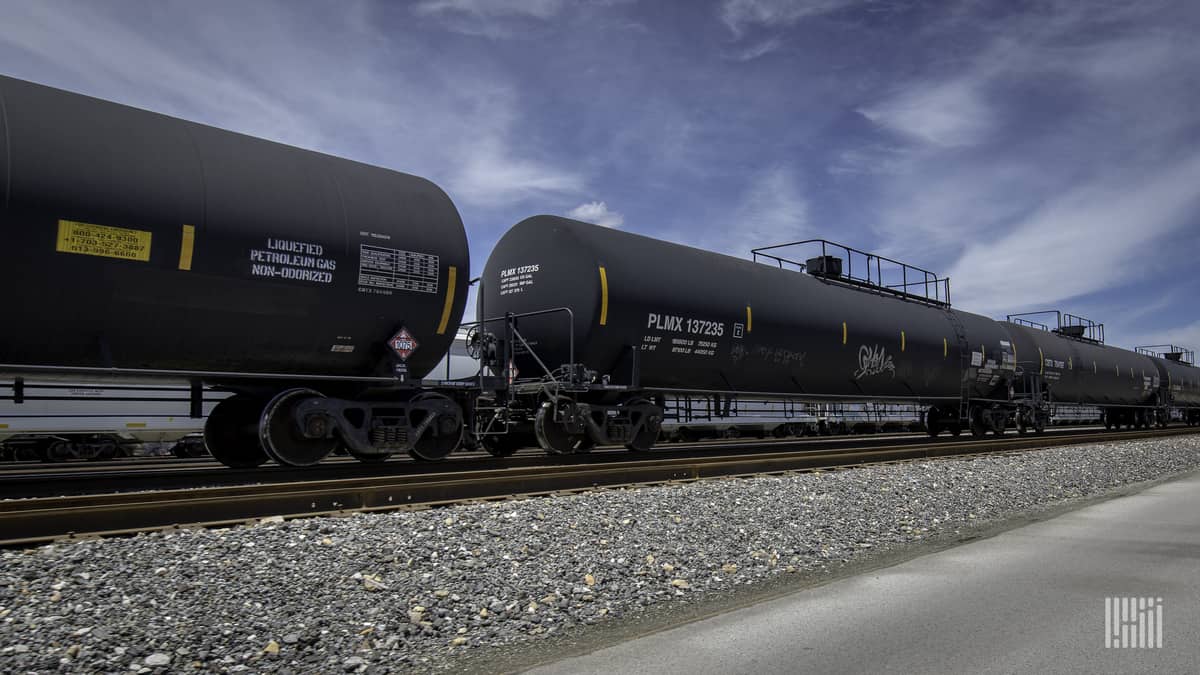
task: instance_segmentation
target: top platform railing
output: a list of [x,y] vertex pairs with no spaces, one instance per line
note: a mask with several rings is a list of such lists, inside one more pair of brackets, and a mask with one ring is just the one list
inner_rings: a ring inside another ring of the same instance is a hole
[[[1105,340],[1104,324],[1079,316],[1057,310],[1042,310],[1040,311],[1028,312],[1008,315],[1005,319],[1009,322],[1058,334],[1070,338],[1097,344],[1104,344]],[[1054,326],[1025,318],[1033,316],[1046,316],[1051,314],[1055,316]]]
[[1187,365],[1193,365],[1196,363],[1193,350],[1186,349],[1175,345],[1150,345],[1148,346],[1135,347],[1136,352],[1142,354],[1174,361]]
[[[754,261],[777,265],[780,269],[793,268],[841,284],[944,307],[950,306],[950,279],[945,277],[939,277],[933,272],[889,258],[823,239],[806,240],[757,248],[751,251]],[[779,252],[785,249],[815,253],[819,252],[819,256],[805,258],[805,262],[783,256]],[[842,262],[842,268],[829,269],[825,263],[831,256]],[[810,263],[822,261],[821,269],[810,269]]]

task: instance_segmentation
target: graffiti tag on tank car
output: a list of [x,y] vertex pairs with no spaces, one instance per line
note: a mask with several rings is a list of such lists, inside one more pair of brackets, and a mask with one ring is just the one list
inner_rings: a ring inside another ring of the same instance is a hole
[[319,244],[274,238],[268,238],[263,249],[250,249],[249,254],[251,276],[329,284],[333,282],[333,273],[336,268],[337,261],[326,257],[323,246]]
[[803,367],[807,356],[806,352],[795,351],[784,347],[777,347],[757,346],[752,351],[753,355],[766,361],[772,363],[779,365],[786,365],[796,368]]
[[534,284],[536,273],[540,271],[540,264],[532,264],[502,269],[499,273],[499,292],[500,296],[521,293]]
[[887,354],[886,349],[878,345],[872,347],[863,344],[860,348],[858,357],[859,363],[859,368],[854,374],[855,380],[885,373],[890,373],[893,378],[895,377],[895,367],[893,357]]

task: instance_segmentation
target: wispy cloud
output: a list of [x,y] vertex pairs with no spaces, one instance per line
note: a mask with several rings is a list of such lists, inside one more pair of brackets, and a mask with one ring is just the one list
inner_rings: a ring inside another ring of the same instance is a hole
[[690,229],[668,238],[691,245],[738,257],[748,257],[750,250],[757,247],[794,241],[804,239],[809,232],[809,206],[798,174],[793,166],[781,164],[760,171],[747,182],[734,206],[715,217],[708,228],[702,230]]
[[[988,24],[976,55],[937,63],[895,83],[891,92],[855,107],[880,133],[862,144],[842,150],[826,169],[834,176],[865,176],[878,183],[877,197],[872,203],[879,246],[886,252],[952,275],[956,306],[999,316],[1012,310],[1074,303],[1097,309],[1101,318],[1128,315],[1142,305],[1123,291],[1160,269],[1174,242],[1197,226],[1190,214],[1200,205],[1200,159],[1179,139],[1194,138],[1192,74],[1200,61],[1200,50],[1193,41],[1173,38],[1171,28],[1130,30],[1147,22],[1142,10],[1107,5],[1083,12],[1068,3],[1051,3],[1039,11]],[[966,29],[959,15],[942,27],[925,27],[931,40],[942,30],[959,34]],[[1153,322],[1161,324],[1170,312],[1158,312]],[[1141,251],[1163,251],[1164,255],[1138,256]]]
[[1155,250],[1168,243],[1160,239],[1183,225],[1194,225],[1193,214],[1200,205],[1200,153],[1156,171],[1121,170],[1077,188],[1049,202],[998,237],[981,238],[969,245],[952,269],[956,298],[973,311],[999,314],[1012,308],[1014,299],[1040,298],[1039,302],[1050,305],[1130,281],[1150,272],[1136,251]]
[[1171,324],[1161,328],[1148,330],[1144,327],[1140,330],[1131,330],[1122,335],[1121,346],[1128,348],[1139,346],[1162,345],[1170,345],[1193,351],[1196,354],[1200,354],[1200,319],[1185,323]]
[[994,112],[985,99],[982,81],[974,75],[960,79],[932,83],[914,88],[906,87],[902,93],[871,106],[860,108],[859,112],[875,123],[911,138],[945,148],[973,145],[985,141],[992,126]]
[[[492,38],[515,38],[526,34],[531,25],[548,23],[565,15],[569,16],[618,5],[631,4],[637,0],[545,0],[421,0],[411,7],[412,15],[437,19],[442,26],[452,31],[468,35]],[[637,30],[641,25],[626,23],[627,28]]]
[[558,14],[564,6],[564,0],[424,0],[414,5],[413,11],[419,14],[454,14],[478,16],[526,16],[541,19],[548,19]]
[[782,40],[777,37],[772,37],[761,41],[735,50],[729,53],[728,57],[734,61],[743,62],[752,61],[781,48],[782,44]]
[[719,14],[720,18],[736,36],[740,36],[749,28],[755,26],[775,27],[792,25],[807,17],[831,13],[856,4],[861,0],[725,0],[720,5]]
[[884,143],[872,143],[872,144],[848,148],[840,151],[826,169],[830,174],[852,176],[879,174],[893,174],[903,170],[908,154],[903,148]]
[[583,179],[572,171],[555,169],[544,163],[519,157],[505,144],[498,141],[492,141],[471,150],[464,158],[461,170],[454,173],[448,178],[448,187],[455,197],[466,202],[484,206],[494,207],[554,194],[579,192],[584,186]]
[[620,228],[624,223],[624,217],[621,213],[610,210],[604,201],[592,201],[583,203],[567,212],[568,217],[578,220],[612,228]]
[[[96,6],[47,3],[18,3],[5,9],[7,21],[0,25],[0,48],[18,49],[61,74],[48,83],[274,140],[333,153],[430,177],[447,189],[459,205],[492,208],[512,206],[550,194],[582,192],[586,180],[576,171],[538,153],[522,129],[521,99],[511,81],[485,68],[442,62],[401,68],[372,52],[351,50],[332,53],[304,38],[317,28],[329,38],[352,43],[383,43],[389,36],[362,14],[367,6],[354,4],[328,17],[295,15],[287,11],[288,4],[257,4],[241,13],[242,22],[233,25],[197,9],[187,20],[194,30],[180,35],[153,27],[151,14],[114,14]],[[401,43],[391,49],[421,49]]]
[[446,29],[462,34],[497,39],[512,38],[522,34],[521,26],[534,22],[544,22],[557,16],[564,8],[564,0],[423,0],[411,8],[414,15],[435,19]]

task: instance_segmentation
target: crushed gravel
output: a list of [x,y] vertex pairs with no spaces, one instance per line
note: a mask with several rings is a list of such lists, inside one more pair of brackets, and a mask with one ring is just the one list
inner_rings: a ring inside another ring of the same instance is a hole
[[95,671],[148,673],[197,669],[218,672],[402,672],[446,668],[481,650],[585,630],[592,624],[623,620],[653,606],[694,601],[707,594],[749,588],[790,573],[803,577],[938,537],[1200,467],[1200,438],[1182,438],[1075,447],[985,458],[940,460],[790,476],[726,480],[459,506],[423,511],[277,522],[222,530],[200,530],[53,545],[0,553],[0,661],[7,672]]

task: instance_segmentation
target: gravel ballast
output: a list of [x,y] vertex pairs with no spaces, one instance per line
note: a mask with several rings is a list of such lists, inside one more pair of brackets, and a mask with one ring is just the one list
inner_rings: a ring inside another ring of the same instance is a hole
[[4,553],[0,574],[0,661],[7,672],[51,671],[162,672],[195,669],[230,672],[399,672],[452,666],[491,648],[592,631],[592,626],[634,619],[645,611],[750,590],[785,577],[800,580],[967,531],[1200,467],[1200,439],[1190,437],[1075,447],[972,459],[950,459],[789,476],[726,480],[469,505],[422,511],[276,522],[222,530],[198,530],[61,544]]

